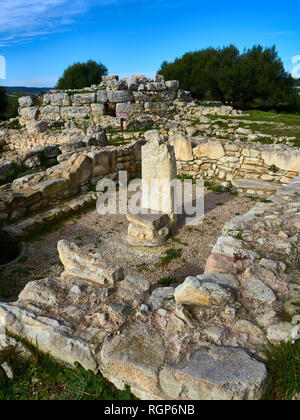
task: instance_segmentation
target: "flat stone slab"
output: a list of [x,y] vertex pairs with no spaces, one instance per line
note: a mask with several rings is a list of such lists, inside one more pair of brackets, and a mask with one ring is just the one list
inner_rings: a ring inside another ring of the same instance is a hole
[[276,191],[281,185],[265,181],[248,179],[233,179],[232,181],[232,185],[238,189],[250,189],[259,190]]
[[260,399],[263,394],[267,373],[266,368],[263,364],[252,358],[242,349],[230,347],[216,347],[211,349],[202,348],[195,353],[185,367],[173,366],[165,367],[160,374],[160,384],[163,390],[169,397],[174,399],[203,400],[248,400]]
[[[127,216],[128,221],[134,225],[137,226],[148,228],[152,228],[158,230],[165,226],[169,225],[169,215],[167,214],[161,213],[155,214],[143,214],[143,210],[138,214],[137,215],[129,214]],[[150,212],[150,210],[146,210],[144,212],[146,213],[147,211]]]

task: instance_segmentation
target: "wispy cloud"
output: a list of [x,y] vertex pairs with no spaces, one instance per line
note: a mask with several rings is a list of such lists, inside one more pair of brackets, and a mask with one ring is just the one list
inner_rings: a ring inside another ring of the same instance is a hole
[[35,37],[52,33],[66,29],[75,22],[75,18],[87,12],[89,8],[96,4],[107,5],[116,3],[119,0],[0,0],[0,46],[7,46],[25,40],[31,39]]

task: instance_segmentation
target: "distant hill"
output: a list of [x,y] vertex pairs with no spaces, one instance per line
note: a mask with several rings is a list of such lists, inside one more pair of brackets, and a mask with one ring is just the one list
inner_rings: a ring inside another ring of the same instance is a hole
[[10,87],[5,87],[7,86],[3,87],[10,93],[19,94],[21,93],[26,94],[39,95],[52,89],[54,88],[46,88],[26,87],[22,86]]

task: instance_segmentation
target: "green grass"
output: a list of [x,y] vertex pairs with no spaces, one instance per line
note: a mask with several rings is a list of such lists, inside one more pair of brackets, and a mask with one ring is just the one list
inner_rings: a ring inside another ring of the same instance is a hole
[[270,345],[266,352],[268,358],[267,367],[269,375],[268,386],[264,399],[269,400],[290,400],[294,398],[296,394],[300,394],[300,340],[299,340],[293,344],[291,342],[287,343],[282,343],[277,346]]
[[[14,371],[14,379],[8,379],[5,384],[0,385],[0,400],[131,400],[136,399],[130,392],[129,386],[125,391],[119,391],[100,374],[95,375],[92,371],[87,371],[76,362],[74,370],[57,362],[49,356],[41,352],[29,344],[25,342],[26,347],[32,352],[32,356],[21,363],[14,350],[11,350],[5,357]],[[25,341],[18,339],[23,342]]]
[[165,255],[161,258],[160,264],[159,262],[157,265],[157,267],[159,267],[167,265],[174,260],[181,259],[182,257],[182,249],[176,249],[172,248],[165,250],[163,254]]
[[171,236],[170,239],[173,243],[177,243],[177,244],[185,246],[189,246],[190,245],[186,242],[182,242],[180,239],[173,236]]
[[158,284],[164,287],[168,287],[173,284],[177,282],[176,278],[169,277],[167,278],[163,278],[160,280],[159,280]]
[[[257,132],[270,135],[274,137],[297,137],[292,142],[295,146],[300,147],[300,114],[282,114],[270,111],[271,112],[267,112],[256,110],[251,110],[249,111],[245,111],[244,115],[238,116],[231,116],[209,115],[208,118],[213,122],[220,119],[225,121],[216,121],[216,122],[220,128],[227,128],[226,120],[242,120],[238,127],[249,128],[255,133]],[[258,139],[255,141],[265,144],[273,144],[273,138],[266,138],[264,139]],[[266,124],[255,124],[254,121],[261,122],[266,122]],[[252,124],[247,124],[243,122],[248,120]],[[274,124],[267,124],[269,123],[276,123]]]

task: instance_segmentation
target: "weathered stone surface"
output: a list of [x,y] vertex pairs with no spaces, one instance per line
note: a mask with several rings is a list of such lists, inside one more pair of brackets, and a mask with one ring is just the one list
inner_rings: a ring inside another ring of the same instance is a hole
[[54,292],[58,285],[56,280],[52,279],[44,279],[42,280],[29,282],[25,287],[19,296],[19,301],[22,302],[22,301],[31,302],[37,305],[42,305],[53,306],[58,303],[58,294]]
[[232,181],[232,185],[238,189],[257,190],[261,190],[272,191],[270,192],[276,191],[279,187],[279,185],[277,184],[272,183],[264,181],[252,179],[233,179]]
[[225,305],[233,301],[233,296],[227,289],[220,285],[215,283],[215,278],[212,282],[207,277],[203,282],[197,278],[193,277],[188,277],[181,285],[176,288],[174,296],[177,304],[181,304],[192,305],[209,306],[214,305]]
[[93,166],[93,161],[89,156],[82,154],[80,154],[72,163],[71,167],[66,171],[65,176],[69,176],[68,177],[70,181],[70,186],[77,186],[81,185],[85,183],[90,179],[92,178]]
[[152,310],[157,310],[162,307],[163,304],[165,300],[171,299],[174,297],[175,289],[176,288],[170,287],[161,287],[156,289],[152,292],[152,293],[150,298],[148,302]]
[[86,106],[75,106],[71,107],[62,107],[60,113],[61,111],[61,117],[66,119],[70,119],[75,118],[75,119],[80,118],[85,118],[89,116],[90,116],[91,112],[90,108]]
[[107,93],[108,101],[114,103],[121,103],[130,102],[134,101],[134,97],[131,91],[125,90],[124,91],[120,90],[118,91],[107,91]]
[[93,104],[96,100],[96,93],[88,93],[84,94],[78,94],[72,95],[72,102],[74,106],[80,106],[89,104]]
[[174,145],[176,160],[179,161],[192,161],[193,159],[193,153],[192,142],[184,136],[180,134],[170,138],[170,143]]
[[58,241],[58,250],[61,261],[65,268],[65,276],[72,276],[92,281],[104,285],[113,285],[115,281],[119,281],[124,279],[124,274],[122,268],[114,269],[107,265],[99,254],[90,254],[79,249],[74,243],[70,243],[64,240]]
[[276,299],[276,297],[274,293],[266,284],[259,280],[253,280],[249,282],[248,282],[245,287],[245,296],[252,299],[257,300],[264,303],[272,304]]
[[299,339],[300,339],[300,325],[295,325],[288,323],[281,323],[275,325],[269,326],[267,332],[268,332],[267,337],[270,342],[274,344],[278,344],[283,341],[286,342],[290,341],[294,342]]
[[114,171],[117,163],[117,152],[115,151],[95,150],[95,151],[88,153],[88,155],[93,161],[93,177],[95,177],[108,174],[109,173]]
[[51,105],[47,105],[47,106],[41,108],[41,119],[47,121],[55,121],[60,120],[61,116],[60,111],[60,107]]
[[240,283],[236,276],[231,274],[215,273],[216,272],[210,273],[208,272],[203,275],[199,275],[198,274],[197,279],[203,282],[207,281],[213,283],[219,284],[219,285],[233,289],[235,289],[239,287]]
[[161,393],[158,386],[158,372],[164,360],[164,346],[162,338],[149,326],[140,324],[135,324],[125,330],[119,335],[115,336],[111,339],[107,339],[104,344],[101,353],[101,370],[109,380],[116,384],[119,388],[128,384],[136,396],[143,396],[147,395],[149,398],[157,396]]
[[173,399],[202,400],[249,400],[260,399],[263,394],[267,373],[265,366],[261,363],[251,358],[243,349],[228,347],[216,347],[209,349],[203,348],[194,353],[185,367],[169,366],[164,368],[160,374],[160,384],[163,390],[168,397]]
[[26,123],[26,127],[29,133],[32,134],[36,133],[40,133],[44,132],[48,130],[48,124],[44,121],[29,121]]
[[19,98],[19,104],[21,108],[26,108],[31,107],[35,105],[35,98],[32,96],[24,96]]
[[264,161],[266,165],[270,166],[274,166],[280,169],[288,171],[294,171],[298,172],[300,167],[300,152],[295,150],[292,154],[288,151],[281,151],[279,154],[278,151],[267,150],[262,152],[261,157]]
[[223,146],[221,142],[215,141],[206,141],[208,142],[204,142],[198,146],[193,149],[193,153],[196,158],[206,157],[210,159],[218,159],[224,156],[225,155],[225,151]]
[[45,94],[43,98],[43,103],[46,104],[50,104],[54,106],[67,106],[71,105],[71,101],[70,97],[67,93],[61,92],[62,93]]
[[[173,147],[169,146],[165,143],[154,139],[142,147],[142,179],[143,183],[142,188],[142,208],[149,209],[168,214],[174,214],[174,191],[171,187],[171,182],[177,178],[176,158]],[[159,187],[160,185],[163,190],[153,188],[152,183],[154,179]]]
[[95,121],[99,121],[104,114],[105,116],[105,107],[104,105],[100,103],[96,103],[91,105],[92,114],[94,118]]
[[88,341],[77,337],[72,337],[72,330],[62,323],[57,320],[42,316],[32,311],[19,306],[7,304],[0,304],[0,331],[5,329],[14,334],[25,338],[33,344],[38,346],[39,350],[48,354],[58,360],[73,366],[75,362],[79,362],[86,370],[91,370],[96,373],[97,371],[97,364],[94,356],[95,350],[95,345]]
[[42,193],[43,197],[49,197],[58,193],[68,190],[69,183],[67,179],[63,178],[59,178],[61,179],[48,180],[32,186],[32,190],[33,189]]
[[37,117],[39,113],[39,109],[36,105],[36,107],[22,108],[20,110],[20,115],[22,119],[27,120],[35,120]]
[[121,283],[119,288],[118,291],[118,297],[125,300],[125,301],[129,301],[142,298],[146,295],[150,288],[150,284],[148,280],[147,280],[130,275],[128,275]]

